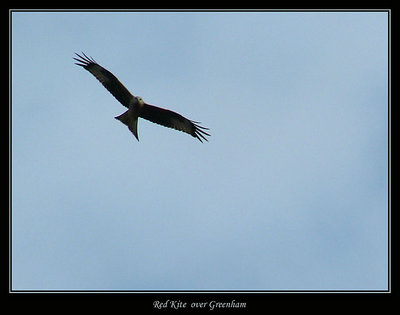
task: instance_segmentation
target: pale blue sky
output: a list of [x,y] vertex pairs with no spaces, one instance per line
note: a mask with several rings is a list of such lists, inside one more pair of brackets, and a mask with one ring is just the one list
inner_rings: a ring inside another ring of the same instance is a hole
[[[12,290],[387,290],[388,280],[388,12],[87,12],[13,12],[12,20]],[[139,143],[124,125],[113,118],[125,110],[91,74],[73,63],[74,52],[82,51],[115,74],[128,89],[149,103],[174,110],[210,128],[211,140],[203,144],[186,134],[139,120]]]

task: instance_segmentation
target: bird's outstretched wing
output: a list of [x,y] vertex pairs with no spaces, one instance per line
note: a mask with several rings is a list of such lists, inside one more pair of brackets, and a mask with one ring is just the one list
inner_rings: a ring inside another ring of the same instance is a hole
[[205,127],[199,126],[199,122],[192,121],[175,112],[145,103],[139,114],[139,116],[154,123],[185,132],[191,135],[196,138],[202,142],[202,139],[208,141],[205,136],[211,136],[205,130],[209,129]]
[[110,93],[123,105],[129,109],[129,104],[133,96],[123,84],[110,72],[101,66],[92,58],[87,56],[82,52],[83,56],[76,54],[79,58],[72,58],[78,61],[74,64],[81,66],[88,71],[97,78]]

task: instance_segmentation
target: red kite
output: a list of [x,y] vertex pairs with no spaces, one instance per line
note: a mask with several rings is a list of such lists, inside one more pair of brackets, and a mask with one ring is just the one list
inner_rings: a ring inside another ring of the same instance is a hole
[[128,108],[128,110],[115,118],[119,120],[129,128],[139,142],[137,127],[139,116],[154,123],[185,132],[191,135],[201,141],[204,140],[208,141],[205,136],[211,136],[205,130],[209,129],[198,125],[200,122],[192,121],[175,112],[148,104],[143,101],[141,97],[132,95],[116,77],[110,72],[98,64],[93,58],[89,58],[82,52],[83,56],[76,54],[80,59],[74,58],[77,62],[74,64],[81,66],[95,76],[112,95],[124,106]]

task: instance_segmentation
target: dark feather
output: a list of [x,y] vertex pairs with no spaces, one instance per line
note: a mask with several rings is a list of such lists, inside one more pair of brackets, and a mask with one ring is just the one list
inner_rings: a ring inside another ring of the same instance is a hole
[[209,129],[205,127],[199,126],[197,122],[192,121],[173,111],[147,104],[146,103],[139,113],[139,117],[143,118],[152,122],[158,124],[181,131],[185,132],[189,134],[203,142],[202,139],[208,141],[206,137],[211,135],[204,131]]
[[80,59],[74,58],[77,62],[75,64],[83,67],[98,79],[103,85],[121,104],[128,108],[129,108],[129,103],[133,97],[133,96],[123,84],[110,72],[101,66],[92,58],[87,57],[83,52],[83,56],[76,54]]

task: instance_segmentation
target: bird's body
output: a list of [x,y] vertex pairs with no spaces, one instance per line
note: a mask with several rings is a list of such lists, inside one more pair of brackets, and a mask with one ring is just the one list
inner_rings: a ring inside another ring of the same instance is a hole
[[119,120],[126,125],[133,134],[139,140],[137,129],[138,119],[140,117],[150,121],[161,125],[188,133],[202,142],[202,140],[208,141],[205,136],[210,136],[205,130],[209,129],[198,125],[199,123],[190,120],[175,112],[152,105],[145,103],[142,98],[131,94],[113,74],[98,64],[97,62],[83,54],[83,57],[78,54],[75,54],[81,59],[74,58],[77,62],[76,64],[83,67],[96,77],[111,94],[123,105],[128,108],[128,110],[115,118]]
[[115,118],[119,120],[126,125],[127,125],[128,129],[133,133],[137,140],[139,140],[137,129],[138,119],[140,115],[141,110],[144,106],[144,104],[143,100],[139,97],[135,98],[134,96],[130,101],[129,108],[127,111],[120,115],[115,117]]

